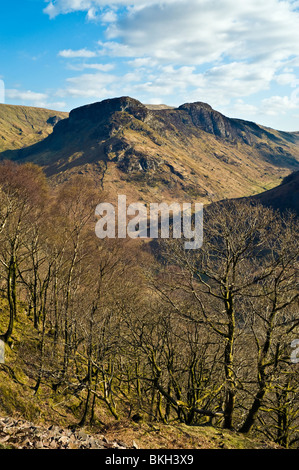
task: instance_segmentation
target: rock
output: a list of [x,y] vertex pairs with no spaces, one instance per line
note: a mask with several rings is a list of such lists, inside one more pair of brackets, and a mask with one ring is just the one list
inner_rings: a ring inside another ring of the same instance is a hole
[[114,448],[114,444],[112,443],[106,443],[105,446],[105,448],[110,449]]
[[[54,127],[62,118],[58,116],[55,115],[55,116],[50,117],[47,121],[47,123],[53,126]],[[42,133],[41,130],[40,133]]]
[[117,444],[122,448],[126,448],[126,445],[123,441],[117,440]]
[[68,437],[63,435],[63,436],[60,437],[58,441],[58,443],[59,443],[63,445],[67,444],[69,442],[69,438]]
[[67,429],[59,428],[53,425],[46,427],[40,426],[36,426],[31,423],[21,420],[16,420],[9,418],[0,418],[0,443],[5,443],[19,449],[95,449],[103,449],[107,448],[122,449],[127,448],[125,444],[117,441],[113,442],[109,442],[103,435],[93,435],[87,434],[82,428],[78,431]]
[[131,446],[135,449],[139,449],[139,447],[135,441],[133,439],[133,446]]
[[69,121],[71,124],[75,123],[79,121],[83,121],[87,120],[93,122],[97,122],[102,120],[108,116],[118,112],[124,112],[124,111],[138,119],[144,121],[149,113],[148,109],[142,103],[135,99],[130,97],[124,96],[124,97],[108,99],[102,101],[79,107],[71,111],[69,115]]

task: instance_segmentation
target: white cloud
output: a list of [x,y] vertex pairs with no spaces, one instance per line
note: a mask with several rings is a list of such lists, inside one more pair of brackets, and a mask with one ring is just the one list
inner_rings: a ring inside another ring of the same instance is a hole
[[280,85],[289,85],[294,86],[294,85],[296,82],[296,75],[293,73],[288,72],[284,72],[280,74],[278,74],[275,78],[276,82]]
[[[107,2],[107,0],[46,0],[48,3],[44,10],[45,13],[49,15],[50,18],[53,18],[60,14],[65,14],[77,11],[86,11],[89,17],[95,16],[96,12],[101,9],[107,7],[126,7],[131,10],[132,9],[137,10],[153,5],[157,5],[161,3],[159,0],[112,0],[112,2]],[[170,4],[175,2],[186,1],[184,0],[163,0],[163,4]]]
[[101,100],[107,97],[111,97],[111,86],[118,82],[118,77],[114,75],[98,72],[100,73],[87,74],[83,74],[76,77],[72,77],[67,79],[67,86],[65,89],[61,89],[56,92],[57,96],[64,97],[69,96],[73,98],[84,98],[88,100],[92,99],[96,99]]
[[67,110],[67,103],[64,101],[56,101],[54,102],[47,102],[44,107],[48,109],[59,111],[63,111]]
[[50,18],[53,18],[59,14],[58,10],[57,9],[51,1],[47,6],[44,10],[43,9],[44,13],[48,14]]
[[116,12],[112,10],[109,10],[107,11],[101,15],[101,20],[105,23],[111,23],[117,21],[117,16]]
[[262,112],[270,116],[277,116],[282,114],[284,115],[288,113],[292,110],[299,110],[299,105],[298,101],[294,100],[290,97],[286,96],[273,96],[262,100]]
[[102,47],[99,51],[99,55],[105,56],[106,55],[113,57],[130,57],[130,58],[135,56],[135,52],[134,49],[127,45],[112,41],[105,42],[101,41],[98,41],[98,45]]
[[70,70],[78,71],[82,71],[86,69],[92,69],[104,72],[108,72],[114,69],[115,65],[111,63],[106,64],[98,63],[84,63],[80,64],[75,64],[77,65],[72,64],[68,64],[67,67]]
[[90,8],[88,11],[87,15],[87,19],[90,21],[97,21],[98,17],[97,12],[95,8]]
[[161,61],[189,65],[200,64],[220,60],[224,57],[237,60],[248,58],[263,62],[271,60],[279,61],[289,57],[296,49],[299,40],[298,19],[298,14],[292,11],[289,3],[276,0],[249,0],[245,2],[236,2],[232,0],[188,0],[188,2],[173,1],[161,6],[155,1],[149,6],[121,17],[116,25],[108,29],[109,39],[117,40],[132,49],[134,56],[141,57],[145,55],[153,57]]
[[45,13],[48,14],[50,18],[53,18],[60,14],[65,14],[70,13],[76,11],[86,11],[90,10],[95,2],[88,0],[46,0],[48,3],[47,7],[44,10]]
[[57,101],[53,102],[49,101],[49,95],[45,93],[34,92],[30,90],[8,89],[6,91],[6,98],[9,100],[15,100],[19,103],[24,105],[29,106],[44,108],[56,110],[65,110],[67,107],[67,103],[64,101]]
[[275,73],[275,65],[271,64],[265,64],[263,68],[256,64],[250,64],[242,62],[234,62],[224,65],[213,67],[203,74],[204,81],[203,86],[216,89],[219,88],[229,96],[233,97],[248,96],[263,90],[268,89]]
[[31,105],[39,107],[46,107],[47,100],[48,96],[47,94],[43,93],[34,92],[30,90],[22,91],[24,90],[12,89],[6,89],[6,98],[8,98],[8,100],[16,100],[22,102],[29,102]]
[[[106,31],[108,39],[113,40],[103,44],[108,51],[121,56],[141,57],[145,55],[154,57],[161,61],[172,62],[178,64],[200,64],[217,60],[221,60],[224,56],[239,60],[246,57],[263,62],[267,59],[279,61],[285,59],[294,53],[299,40],[298,21],[298,13],[293,11],[295,4],[289,1],[269,0],[248,0],[244,2],[236,2],[232,0],[187,0],[170,0],[162,2],[155,0],[115,0],[110,3],[104,0],[57,0],[49,3],[45,11],[51,16],[76,11],[86,11],[90,19],[98,18],[97,11],[102,10],[101,20],[113,24],[108,26]],[[128,6],[127,15],[123,11],[117,22],[117,7]]]
[[92,51],[85,49],[75,50],[69,49],[65,49],[67,50],[63,50],[58,53],[58,56],[65,58],[89,58],[96,57],[97,54],[93,51]]
[[152,60],[153,59],[149,57],[146,57],[142,58],[138,58],[128,61],[128,64],[133,67],[135,68],[152,67],[157,65],[157,62]]
[[[248,0],[244,2],[235,2],[235,0],[163,0],[115,0],[110,3],[104,0],[52,0],[46,8],[46,12],[53,15],[75,11],[86,11],[90,17],[96,17],[99,9],[102,21],[107,22],[106,31],[107,41],[99,41],[100,49],[99,54],[117,57],[127,57],[133,60],[148,58],[161,64],[188,65],[196,65],[246,61],[250,64],[258,64],[262,67],[269,64],[277,70],[295,54],[299,40],[299,14],[294,10],[295,2],[274,0]],[[59,54],[65,57],[92,57],[96,53],[84,49],[77,51],[65,50]],[[124,6],[128,8],[119,12],[118,8]]]
[[230,113],[233,114],[238,117],[241,118],[249,119],[249,117],[254,117],[256,116],[258,111],[258,107],[257,106],[245,103],[243,99],[237,99],[235,103],[230,107],[231,109]]
[[[190,73],[186,78],[189,86],[194,86],[208,95],[213,90],[228,97],[238,97],[247,96],[270,88],[273,79],[280,85],[286,84],[295,77],[280,72],[282,67],[292,61],[299,42],[299,14],[292,9],[294,5],[289,1],[267,0],[249,0],[245,2],[236,2],[232,0],[197,0],[160,2],[152,0],[147,2],[142,2],[137,9],[137,2],[133,2],[133,7],[127,15],[120,16],[118,21],[106,29],[108,41],[99,41],[99,54],[115,57],[130,58],[128,64],[135,68],[167,64],[182,66],[190,66],[207,67],[201,74]],[[146,80],[143,84],[143,88],[154,93],[162,89],[162,82],[169,82],[169,74],[159,70],[160,76],[153,80]],[[173,89],[178,88],[177,77],[173,74]],[[164,90],[170,90],[169,84]]]
[[[52,18],[58,15],[79,11],[85,12],[88,20],[101,22],[97,52],[86,49],[60,51],[59,56],[68,58],[101,56],[106,63],[106,58],[123,59],[115,62],[120,66],[116,74],[100,73],[113,71],[111,65],[93,64],[69,64],[68,68],[79,71],[89,69],[97,72],[69,78],[65,90],[59,91],[69,96],[97,99],[128,94],[151,104],[156,96],[158,102],[175,105],[188,101],[206,101],[217,109],[231,106],[232,113],[239,113],[246,119],[245,113],[252,116],[261,112],[269,116],[279,115],[280,110],[293,110],[295,105],[290,93],[297,86],[296,69],[299,65],[299,23],[298,0],[248,0],[241,2],[229,0],[113,0],[51,0],[44,11]],[[251,102],[250,97],[258,94],[260,101]],[[284,88],[282,92],[280,87],[289,87],[290,92]]]

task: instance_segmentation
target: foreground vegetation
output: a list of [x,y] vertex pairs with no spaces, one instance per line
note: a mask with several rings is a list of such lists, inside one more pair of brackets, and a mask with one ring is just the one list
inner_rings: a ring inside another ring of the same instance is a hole
[[234,202],[213,205],[205,213],[203,247],[197,251],[184,251],[183,240],[170,240],[149,244],[128,240],[98,240],[94,234],[95,206],[105,198],[87,178],[76,177],[55,189],[50,189],[41,170],[32,164],[20,166],[5,161],[0,168],[1,203],[0,222],[1,303],[0,338],[6,343],[6,364],[0,366],[0,409],[9,414],[18,413],[26,418],[103,428],[111,420],[120,423],[127,419],[161,429],[178,423],[185,428],[206,425],[235,432],[239,436],[249,435],[272,441],[285,448],[298,448],[298,365],[290,361],[292,339],[298,338],[298,221],[291,215],[284,217],[260,206]]

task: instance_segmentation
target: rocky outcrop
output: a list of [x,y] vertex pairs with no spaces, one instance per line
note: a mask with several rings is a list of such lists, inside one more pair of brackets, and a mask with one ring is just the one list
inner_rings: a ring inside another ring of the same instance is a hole
[[[30,422],[20,419],[15,419],[8,417],[0,418],[0,447],[23,449],[127,449],[124,443],[116,441],[111,442],[106,439],[104,435],[93,435],[87,434],[83,429],[64,429],[54,425],[48,427],[38,426]],[[133,442],[132,448],[136,447]]]
[[144,121],[150,111],[142,103],[135,99],[128,97],[117,98],[109,99],[80,107],[71,111],[69,117],[69,123],[71,124],[82,120],[92,122],[101,122],[103,119],[108,120],[114,113],[121,112],[125,112],[133,116],[137,119]]
[[230,141],[240,141],[250,145],[251,141],[250,134],[242,125],[240,121],[228,118],[219,112],[214,110],[210,105],[200,102],[193,103],[188,103],[181,105],[178,109],[179,111],[183,111],[189,115],[192,121],[190,124],[206,132],[222,139],[226,139]]
[[227,138],[232,137],[235,133],[228,119],[220,113],[213,110],[211,106],[205,103],[198,102],[194,103],[189,103],[181,105],[178,109],[187,112],[191,119],[194,126],[199,128],[209,133],[222,138]]
[[51,116],[46,122],[52,126],[54,127],[58,122],[62,120],[62,117],[55,115],[56,116]]

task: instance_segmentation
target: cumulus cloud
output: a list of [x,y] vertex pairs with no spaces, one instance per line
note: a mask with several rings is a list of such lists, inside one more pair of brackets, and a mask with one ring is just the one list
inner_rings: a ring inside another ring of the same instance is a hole
[[247,120],[249,116],[256,116],[258,110],[257,106],[248,104],[243,101],[245,100],[239,99],[238,99],[233,103],[232,110],[238,117],[245,117]]
[[116,12],[112,10],[109,10],[105,12],[100,16],[101,20],[105,23],[112,23],[117,21],[117,16]]
[[113,70],[108,65],[104,68],[101,64],[67,65],[73,70],[82,71],[88,68],[96,72],[69,78],[64,92],[69,96],[81,96],[92,99],[123,94],[129,94],[149,103],[156,97],[157,102],[166,102],[169,97],[169,104],[176,105],[188,101],[204,100],[217,108],[230,105],[233,112],[242,111],[243,117],[246,112],[252,116],[258,111],[256,101],[253,105],[248,98],[266,91],[267,97],[260,95],[259,109],[266,115],[277,114],[283,106],[291,112],[294,108],[293,101],[286,88],[298,87],[296,76],[299,59],[298,47],[299,39],[299,23],[298,0],[249,0],[242,2],[230,0],[117,0],[49,0],[45,12],[51,17],[76,11],[85,12],[88,20],[101,22],[96,52],[85,49],[60,51],[59,56],[67,58],[79,58],[102,57],[104,62],[111,59],[119,64],[119,70],[115,74],[101,73]]
[[[115,0],[108,4],[105,0],[54,0],[48,3],[47,13],[57,14],[80,10],[90,12],[102,11],[102,19],[108,23],[106,27],[106,41],[100,40],[97,55],[131,59],[128,63],[133,67],[173,64],[177,66],[208,66],[208,72],[203,76],[191,74],[190,78],[196,86],[204,86],[205,81],[211,89],[211,82],[236,95],[248,95],[268,88],[275,75],[278,85],[287,84],[293,77],[289,74],[279,74],[280,68],[289,60],[294,60],[294,53],[299,42],[298,12],[294,11],[295,2],[274,0],[249,0],[245,2],[235,2],[235,0],[187,0],[170,0],[161,2],[157,0]],[[97,53],[83,49],[78,51],[67,50],[61,51],[59,55],[65,57],[93,57]],[[117,16],[118,7],[127,7],[126,12]],[[169,75],[162,72],[162,81],[167,81]],[[152,81],[146,81],[143,88],[150,88]],[[160,86],[158,77],[155,81],[155,87]]]
[[49,109],[60,110],[66,110],[67,108],[67,103],[64,101],[58,101],[54,102],[50,102],[47,104],[47,108]]
[[[48,3],[44,10],[45,13],[49,15],[50,18],[53,18],[60,14],[65,14],[70,13],[76,11],[86,11],[88,16],[93,17],[95,16],[97,11],[102,9],[106,7],[126,7],[130,9],[138,10],[152,5],[156,5],[162,3],[158,0],[114,0],[111,2],[107,2],[107,0],[46,0]],[[174,0],[163,0],[163,4],[170,4],[174,2]],[[177,2],[186,0],[175,0]]]
[[153,59],[149,57],[146,57],[142,58],[138,58],[128,61],[128,64],[133,67],[135,68],[152,67],[157,65],[157,62],[152,60]]
[[91,58],[96,56],[97,55],[96,52],[85,49],[75,50],[69,49],[65,49],[67,50],[63,50],[58,53],[58,56],[65,58]]
[[264,64],[263,68],[256,64],[249,64],[245,62],[234,62],[214,67],[212,67],[203,74],[203,87],[210,89],[219,87],[227,96],[236,97],[249,96],[269,88],[271,82],[275,74],[275,64]]
[[[131,72],[125,73],[120,76],[116,73],[86,73],[76,77],[72,77],[67,80],[67,86],[65,90],[60,92],[63,96],[82,97],[94,100],[126,94],[137,98],[144,102],[151,103],[164,103],[176,106],[188,101],[206,101],[218,110],[225,109],[228,113],[229,109],[237,117],[239,112],[241,117],[246,118],[246,112],[252,117],[257,110],[257,106],[243,101],[248,97],[258,93],[265,89],[269,89],[275,73],[274,67],[265,68],[253,67],[245,63],[233,63],[215,67],[203,72],[198,72],[196,66],[188,66],[176,67],[172,65],[153,67],[147,66],[147,62],[136,62],[139,66]],[[271,100],[262,104],[264,114],[270,115],[266,110],[271,106]],[[278,107],[274,99],[272,105]]]
[[115,65],[111,63],[106,64],[98,63],[84,63],[80,64],[75,64],[77,65],[72,64],[68,64],[67,67],[70,70],[78,71],[82,71],[86,69],[92,69],[104,72],[108,72],[114,69]]
[[294,73],[286,71],[281,72],[283,73],[278,74],[275,78],[276,82],[280,85],[287,85],[296,86],[296,80],[297,82],[296,76]]
[[[294,9],[294,3],[290,1],[268,0],[249,0],[245,2],[235,2],[235,0],[187,0],[170,0],[161,2],[157,0],[115,0],[110,3],[104,0],[52,0],[44,10],[51,16],[76,11],[86,11],[91,17],[96,15],[97,10],[103,10],[102,19],[113,24],[108,25],[106,32],[109,40],[113,40],[112,44],[106,43],[105,47],[127,57],[128,48],[133,57],[151,56],[159,60],[179,64],[200,64],[223,59],[225,57],[236,59],[247,57],[257,61],[274,60],[282,60],[290,56],[296,50],[299,38],[298,20],[299,16]],[[117,16],[117,7],[127,7],[127,12]],[[127,47],[117,51],[115,42]]]
[[100,100],[110,96],[112,88],[111,88],[118,80],[117,76],[105,73],[98,72],[98,73],[87,74],[83,74],[79,76],[75,77],[71,77],[67,79],[67,85],[65,89],[61,89],[56,92],[57,96],[64,97],[69,96],[73,98],[84,98],[88,100],[93,99],[98,99]]
[[6,98],[16,100],[23,102],[28,102],[33,103],[34,106],[38,106],[42,107],[46,104],[48,97],[49,96],[45,93],[34,92],[30,90],[22,91],[24,90],[14,89],[6,89]]
[[270,116],[275,116],[283,114],[286,114],[290,112],[290,110],[294,110],[299,109],[299,105],[298,100],[293,100],[292,97],[286,96],[273,96],[262,100],[262,111],[266,114]]
[[280,2],[276,0],[252,0],[245,2],[237,2],[230,0],[219,0],[212,2],[208,0],[188,0],[188,2],[174,1],[162,6],[156,4],[145,7],[120,18],[118,22],[108,29],[108,39],[127,45],[136,57],[150,56],[162,62],[170,62],[180,65],[201,64],[218,61],[225,59],[234,60],[243,60],[247,58],[256,62],[279,61],[286,59],[296,51],[299,38],[298,21],[298,14],[291,10],[291,5],[287,2]]
[[29,106],[59,110],[65,110],[67,107],[67,103],[64,101],[57,101],[53,102],[49,99],[49,95],[46,93],[34,92],[30,90],[10,89],[6,89],[5,97],[9,100],[16,100],[20,103]]

